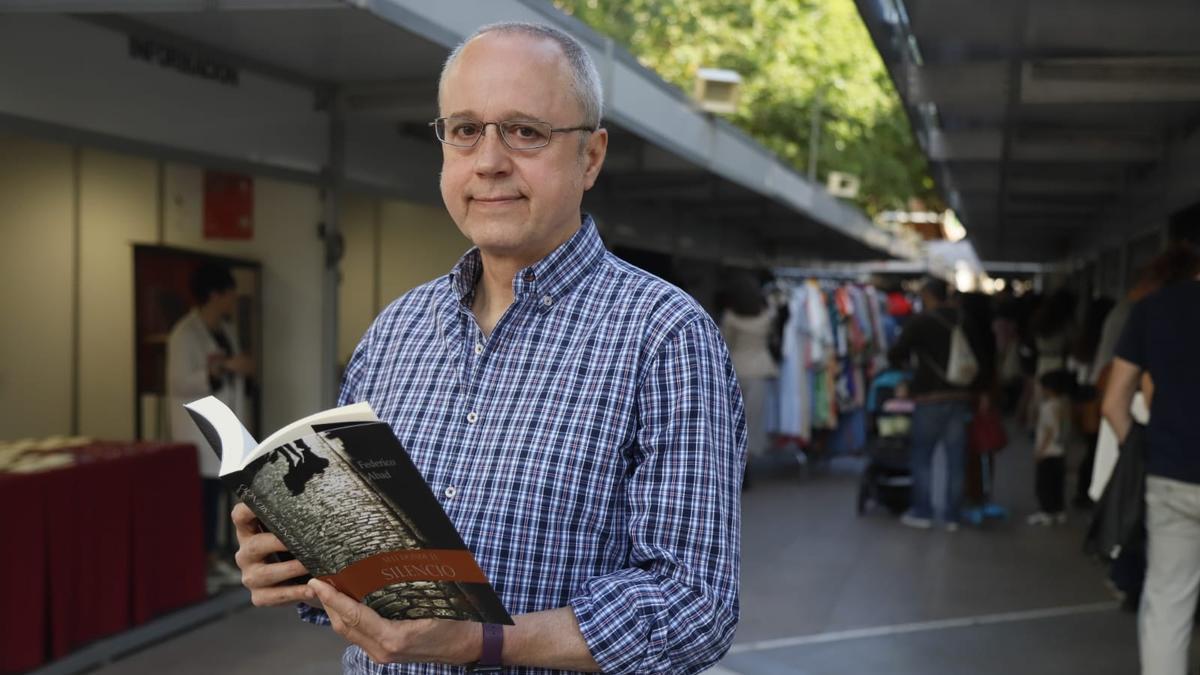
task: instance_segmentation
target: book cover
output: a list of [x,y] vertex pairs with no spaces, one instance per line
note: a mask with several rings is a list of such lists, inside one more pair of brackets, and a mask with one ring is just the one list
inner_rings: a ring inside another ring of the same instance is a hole
[[254,512],[264,527],[278,536],[310,573],[364,603],[388,619],[434,618],[512,624],[512,620],[443,509],[391,429],[363,404],[327,411],[290,425],[253,449],[245,448],[253,439],[232,428],[228,420],[213,420],[215,408],[209,404],[186,406],[215,450],[222,455],[222,482]]

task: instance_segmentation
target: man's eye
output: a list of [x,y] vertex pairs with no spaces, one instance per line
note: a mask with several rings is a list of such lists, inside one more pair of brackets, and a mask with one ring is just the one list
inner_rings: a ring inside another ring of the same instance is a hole
[[510,129],[510,133],[523,140],[533,140],[542,138],[543,136],[542,132],[536,127],[525,125],[516,125]]
[[479,127],[475,124],[464,123],[456,125],[451,128],[451,132],[454,136],[461,137],[470,137],[476,135],[478,132]]

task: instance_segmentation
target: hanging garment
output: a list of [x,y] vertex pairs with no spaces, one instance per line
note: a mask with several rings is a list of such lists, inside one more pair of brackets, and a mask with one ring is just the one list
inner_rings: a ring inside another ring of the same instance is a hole
[[811,289],[805,284],[792,289],[789,298],[789,318],[784,327],[781,346],[781,361],[779,365],[779,375],[774,384],[774,394],[769,397],[773,413],[769,415],[768,429],[779,435],[811,440],[812,401],[812,389],[809,374],[810,356],[814,348],[811,335],[810,314],[808,307],[811,297]]

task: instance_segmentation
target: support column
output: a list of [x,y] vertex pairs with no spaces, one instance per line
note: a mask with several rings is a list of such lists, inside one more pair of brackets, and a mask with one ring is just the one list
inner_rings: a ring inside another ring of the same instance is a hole
[[321,403],[324,408],[335,406],[340,384],[337,370],[338,324],[339,315],[338,302],[340,278],[340,262],[344,249],[344,242],[340,229],[340,208],[343,197],[345,178],[345,106],[341,92],[334,88],[321,93],[329,118],[329,139],[328,162],[323,171],[321,193],[323,205],[322,220],[318,227],[318,235],[324,245],[325,252],[322,283],[320,373]]

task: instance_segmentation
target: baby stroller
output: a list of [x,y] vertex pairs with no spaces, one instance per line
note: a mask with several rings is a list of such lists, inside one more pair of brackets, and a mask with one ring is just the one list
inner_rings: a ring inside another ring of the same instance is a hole
[[905,389],[910,377],[907,373],[897,370],[885,370],[872,381],[867,403],[868,411],[872,417],[871,431],[867,446],[868,462],[861,475],[857,499],[857,513],[862,516],[870,505],[881,505],[897,516],[908,508],[912,483],[910,468],[911,425],[914,406],[912,401],[900,395],[897,391]]

